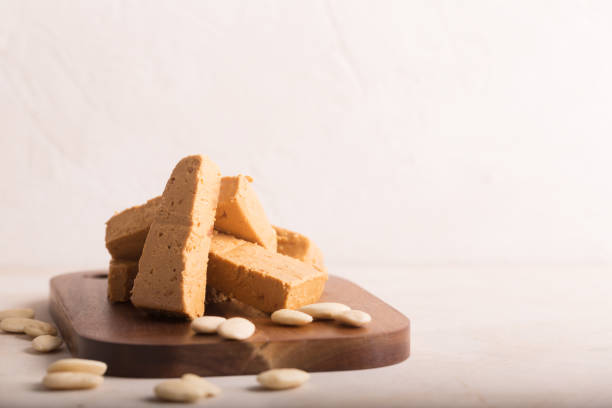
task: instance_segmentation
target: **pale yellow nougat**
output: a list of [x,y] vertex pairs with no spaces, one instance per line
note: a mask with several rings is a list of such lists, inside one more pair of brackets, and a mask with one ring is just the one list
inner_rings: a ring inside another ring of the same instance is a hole
[[[268,249],[276,251],[277,239],[275,230],[269,222],[261,205],[251,185],[251,177],[239,175],[222,177],[218,204],[216,212],[215,229],[248,241],[257,243]],[[161,206],[161,196],[152,199],[142,205],[132,207],[116,214],[107,221],[106,236],[106,246],[113,257],[118,259],[133,260],[138,260],[141,254],[145,239],[153,218]]]

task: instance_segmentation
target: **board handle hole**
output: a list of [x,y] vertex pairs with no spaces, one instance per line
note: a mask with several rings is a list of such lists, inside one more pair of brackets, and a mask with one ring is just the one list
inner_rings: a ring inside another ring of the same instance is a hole
[[90,278],[99,279],[106,279],[108,278],[108,274],[106,273],[100,273],[98,274],[91,275],[87,276]]

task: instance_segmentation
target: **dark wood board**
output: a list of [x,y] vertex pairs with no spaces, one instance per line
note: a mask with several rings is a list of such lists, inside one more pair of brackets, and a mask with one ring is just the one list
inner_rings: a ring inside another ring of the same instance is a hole
[[106,300],[107,278],[106,270],[65,274],[52,278],[50,284],[50,311],[67,345],[73,356],[104,361],[109,365],[108,375],[124,377],[176,377],[188,372],[205,376],[255,374],[270,368],[293,367],[312,372],[374,368],[398,363],[409,357],[410,322],[404,315],[350,281],[331,275],[321,300],[344,303],[355,309],[367,311],[372,317],[372,322],[364,328],[350,328],[328,321],[317,321],[302,327],[286,327],[273,324],[268,315],[235,301],[206,306],[206,315],[241,316],[249,318],[256,326],[256,333],[245,341],[225,340],[216,335],[195,335],[188,322],[154,318],[136,309],[129,303],[111,304]]

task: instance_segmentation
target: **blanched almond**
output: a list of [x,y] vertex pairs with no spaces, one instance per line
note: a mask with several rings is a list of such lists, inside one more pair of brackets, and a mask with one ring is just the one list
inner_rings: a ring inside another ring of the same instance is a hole
[[313,317],[315,319],[333,319],[335,314],[346,311],[350,310],[350,307],[340,303],[328,302],[322,302],[320,303],[316,303],[305,306],[299,309],[299,311],[306,313]]
[[103,377],[98,375],[82,372],[54,372],[52,373],[48,373],[43,379],[43,384],[46,388],[54,390],[66,390],[87,389],[94,388],[103,383]]
[[107,369],[106,363],[100,361],[75,358],[68,358],[56,361],[47,368],[47,372],[61,372],[65,371],[72,372],[84,372],[99,375],[103,375]]
[[309,373],[305,372],[305,371],[293,368],[284,368],[280,369],[273,369],[262,372],[257,377],[257,381],[266,388],[278,390],[282,389],[293,388],[300,386],[306,382],[310,377]]
[[186,381],[182,379],[171,379],[162,382],[155,386],[154,389],[155,395],[160,399],[165,401],[182,402],[193,402],[205,395],[205,391],[201,389],[199,385],[192,381]]
[[42,335],[37,337],[32,340],[32,347],[36,350],[40,352],[49,352],[57,349],[61,346],[63,342],[61,338],[56,336],[48,335]]
[[194,319],[191,324],[192,329],[197,333],[208,334],[216,333],[220,324],[227,320],[226,318],[218,316],[205,316]]
[[48,335],[57,336],[57,330],[52,324],[45,322],[37,320],[32,320],[31,322],[27,322],[24,326],[24,333],[32,337],[37,337],[43,335]]
[[24,333],[24,331],[26,324],[34,322],[34,320],[29,318],[17,317],[8,317],[3,319],[0,323],[0,329],[6,332],[17,333]]
[[248,320],[244,318],[239,317],[235,317],[225,320],[218,328],[218,334],[223,337],[227,339],[238,340],[243,340],[248,338],[252,336],[255,331],[255,327],[253,323]]
[[371,321],[371,316],[367,313],[362,311],[356,310],[348,310],[335,315],[335,320],[343,324],[350,326],[357,327],[361,327],[367,324]]
[[193,374],[185,374],[180,378],[184,381],[191,381],[203,390],[205,397],[211,397],[219,395],[221,392],[221,388],[216,385],[211,383],[205,379],[197,375]]
[[299,326],[305,325],[312,322],[313,318],[308,314],[300,311],[288,309],[281,309],[272,313],[271,320],[274,322],[282,325]]
[[17,308],[13,309],[9,309],[0,311],[0,321],[6,318],[11,317],[33,318],[34,316],[34,310],[30,308]]

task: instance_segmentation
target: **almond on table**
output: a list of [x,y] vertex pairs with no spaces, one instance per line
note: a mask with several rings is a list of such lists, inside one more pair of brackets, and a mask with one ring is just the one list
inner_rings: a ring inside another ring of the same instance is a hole
[[218,395],[222,392],[221,388],[211,383],[206,379],[194,374],[187,373],[180,378],[184,381],[189,381],[193,383],[199,387],[203,392],[205,397],[213,397]]
[[47,389],[58,390],[68,390],[89,389],[94,388],[102,384],[104,380],[102,376],[84,372],[50,372],[43,379],[43,384]]
[[35,337],[48,334],[53,336],[57,335],[57,329],[51,324],[46,322],[35,320],[30,321],[32,322],[27,322],[24,326],[24,333],[32,337]]
[[212,397],[219,395],[222,391],[219,387],[209,382],[205,379],[194,374],[185,374],[180,378],[170,379],[157,384],[154,388],[154,393],[159,399],[164,401],[188,403],[194,402],[201,398]]
[[0,321],[0,329],[6,332],[17,333],[24,333],[26,325],[30,324],[34,324],[45,323],[34,319],[19,317],[8,317]]
[[49,352],[58,349],[63,343],[62,339],[58,336],[46,335],[40,335],[32,340],[32,346],[36,351],[43,352]]
[[181,380],[183,379],[171,379],[162,382],[154,387],[155,395],[160,399],[165,401],[180,402],[193,402],[204,396],[204,391],[192,382]]
[[273,369],[262,372],[257,377],[257,381],[264,387],[269,389],[278,390],[298,387],[307,382],[310,377],[309,373],[305,372],[305,371],[293,368],[282,368],[280,369]]
[[0,321],[6,318],[10,317],[33,318],[34,318],[34,310],[30,308],[14,308],[16,309],[12,309],[2,310],[0,312]]
[[103,376],[107,369],[107,364],[101,361],[76,358],[59,359],[47,367],[47,373],[58,372],[83,372]]

